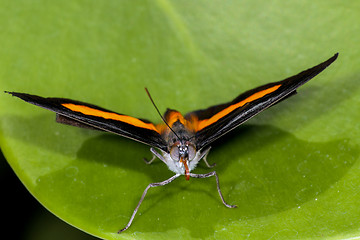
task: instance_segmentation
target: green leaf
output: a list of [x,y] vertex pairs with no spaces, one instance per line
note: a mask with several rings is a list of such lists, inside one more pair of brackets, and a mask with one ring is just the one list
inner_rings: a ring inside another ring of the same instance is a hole
[[[64,97],[88,102],[132,116],[161,121],[142,87],[148,87],[160,109],[175,108],[183,113],[231,100],[242,92],[265,83],[283,79],[326,60],[336,52],[340,53],[338,60],[321,74],[299,90],[299,94],[266,111],[214,144],[208,158],[209,163],[215,162],[224,196],[228,203],[238,205],[238,209],[228,209],[222,205],[216,190],[215,179],[178,179],[167,186],[151,189],[145,199],[131,227],[122,234],[116,234],[128,221],[145,187],[150,183],[166,180],[173,174],[159,161],[147,166],[141,158],[152,157],[146,146],[114,135],[66,126],[55,123],[53,113],[36,107],[5,94],[0,94],[0,142],[2,151],[19,178],[33,195],[50,211],[68,223],[98,237],[109,239],[197,239],[340,239],[360,236],[359,214],[360,154],[360,105],[359,72],[360,60],[359,1],[201,1],[42,1],[4,1],[0,2],[0,23],[2,35],[0,39],[0,78],[1,90],[25,92],[43,96]],[[211,171],[202,163],[194,172],[203,173]]]

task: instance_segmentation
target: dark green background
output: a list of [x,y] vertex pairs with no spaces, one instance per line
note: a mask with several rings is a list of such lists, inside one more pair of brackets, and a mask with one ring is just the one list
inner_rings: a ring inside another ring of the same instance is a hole
[[[146,146],[117,136],[56,124],[52,113],[32,106],[5,94],[0,94],[0,142],[3,153],[17,175],[31,193],[50,211],[68,223],[98,237],[110,239],[136,238],[141,239],[197,238],[218,239],[341,239],[359,236],[359,183],[360,105],[359,1],[131,1],[39,1],[0,1],[0,90],[20,91],[44,96],[65,97],[92,103],[132,116],[146,118],[155,122],[160,121],[143,88],[148,87],[161,110],[171,107],[185,113],[189,111],[228,101],[244,91],[268,82],[280,80],[320,63],[339,51],[340,57],[330,68],[300,89],[298,95],[268,110],[216,143],[208,158],[209,162],[216,162],[224,196],[229,203],[239,205],[238,209],[228,209],[223,206],[217,194],[214,179],[192,179],[187,183],[182,177],[164,188],[150,190],[132,226],[126,233],[117,236],[116,231],[126,224],[143,190],[149,183],[164,180],[173,174],[159,161],[148,167],[141,158],[151,156]],[[203,163],[194,172],[201,173],[208,172]]]

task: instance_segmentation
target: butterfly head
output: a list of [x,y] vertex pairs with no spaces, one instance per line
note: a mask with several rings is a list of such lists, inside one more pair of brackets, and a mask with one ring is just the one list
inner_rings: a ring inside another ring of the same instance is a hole
[[189,166],[191,161],[195,158],[196,154],[196,150],[195,146],[191,143],[187,141],[176,141],[172,146],[170,152],[170,156],[173,161],[180,167],[178,168],[184,168],[185,172],[186,179],[189,180],[190,176],[190,174],[191,168],[189,171]]

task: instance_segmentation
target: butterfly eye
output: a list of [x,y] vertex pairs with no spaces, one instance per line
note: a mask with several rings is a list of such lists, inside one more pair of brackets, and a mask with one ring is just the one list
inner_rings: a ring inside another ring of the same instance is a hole
[[177,145],[175,145],[171,148],[170,153],[170,155],[173,160],[179,161],[180,158],[179,153],[179,149]]
[[192,145],[188,145],[188,156],[190,161],[194,159],[196,154],[196,150],[194,146]]

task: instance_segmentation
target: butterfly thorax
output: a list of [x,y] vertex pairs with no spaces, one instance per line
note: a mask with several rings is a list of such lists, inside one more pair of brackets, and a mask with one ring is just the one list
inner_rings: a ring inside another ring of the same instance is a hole
[[191,123],[185,119],[178,111],[168,109],[165,114],[164,118],[171,128],[170,130],[168,126],[161,126],[162,130],[161,133],[162,137],[167,144],[168,148],[167,152],[164,151],[163,154],[166,163],[170,170],[178,174],[186,175],[186,178],[189,179],[189,173],[195,168],[197,164],[200,159],[200,152],[196,149],[193,136],[194,136],[194,130],[190,127]]

